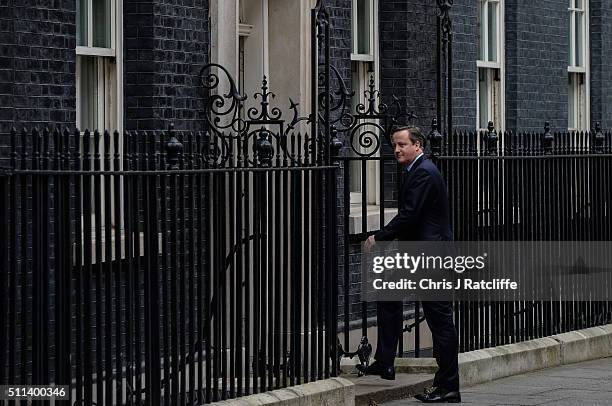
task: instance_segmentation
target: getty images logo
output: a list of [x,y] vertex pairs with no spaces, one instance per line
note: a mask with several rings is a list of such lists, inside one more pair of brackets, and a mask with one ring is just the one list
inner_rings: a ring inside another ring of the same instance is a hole
[[480,270],[484,269],[486,265],[485,260],[489,254],[485,253],[479,256],[449,256],[429,255],[421,254],[416,256],[405,253],[397,253],[393,256],[374,256],[372,269],[374,273],[379,274],[385,271],[396,270],[404,270],[413,274],[419,270],[441,270],[454,271],[460,274],[467,270]]

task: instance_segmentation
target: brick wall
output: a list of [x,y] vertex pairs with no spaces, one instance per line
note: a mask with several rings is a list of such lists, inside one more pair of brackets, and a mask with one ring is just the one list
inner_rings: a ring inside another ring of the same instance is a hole
[[352,4],[351,0],[328,0],[326,3],[330,13],[331,30],[330,35],[330,52],[332,63],[339,71],[346,84],[350,86],[351,71],[350,60],[350,55],[352,46],[351,35],[351,22]]
[[591,0],[590,5],[590,34],[591,56],[591,124],[600,121],[603,128],[608,130],[612,128],[612,0]]
[[459,0],[454,2],[451,12],[453,27],[453,121],[454,129],[461,130],[474,130],[476,123],[476,95],[477,73],[476,67],[478,31],[477,18],[477,1],[465,0]]
[[569,45],[569,18],[566,1],[546,0],[535,2],[520,2],[516,0],[507,0],[506,5],[506,16],[508,37],[506,41],[506,99],[508,104],[507,113],[507,128],[525,131],[534,131],[543,129],[544,121],[549,121],[554,130],[567,129],[568,106],[567,83],[567,72]]
[[[547,0],[536,2],[521,2],[517,0],[505,0],[505,80],[506,129],[529,131],[541,130],[545,121],[550,121],[553,130],[567,129],[567,89],[568,31],[569,18],[566,3],[553,0]],[[455,129],[473,129],[476,123],[476,86],[477,28],[476,3],[469,0],[456,1],[452,9],[454,28],[453,70],[454,76],[454,106],[453,110]]]
[[200,89],[198,82],[199,72],[208,59],[208,0],[161,0],[149,1],[125,0],[124,5],[124,63],[125,68],[124,89],[125,111],[125,128],[144,130],[166,128],[170,122],[174,122],[177,129],[190,130],[202,130],[202,123],[200,113],[202,109]]
[[[525,3],[517,0],[505,0],[506,128],[529,131],[540,130],[547,119],[555,130],[567,128],[567,88],[568,28],[569,20],[566,4],[551,0]],[[435,112],[435,5],[425,5],[417,1],[385,1],[380,4],[381,43],[381,88],[386,97],[391,93],[407,98],[408,107],[415,110],[420,118],[417,123],[426,127]],[[477,48],[478,30],[476,2],[469,0],[456,0],[451,10],[453,25],[453,120],[455,128],[461,130],[473,129],[476,123]],[[592,23],[592,91],[593,113],[601,117],[609,104],[605,102],[610,92],[606,91],[609,80],[610,62],[607,58],[611,34],[606,23],[610,18],[610,0],[594,0],[591,5]]]
[[394,94],[401,99],[410,111],[414,111],[419,118],[414,122],[427,130],[436,112],[436,8],[433,2],[425,2],[414,0],[380,0],[379,6],[380,60],[381,90],[385,102],[390,103]]
[[20,126],[36,126],[43,127],[51,123],[74,125],[76,117],[75,108],[75,46],[76,42],[75,9],[76,5],[75,1],[9,0],[1,0],[0,5],[0,131],[4,136],[0,135],[0,157],[7,157],[9,141],[6,133],[16,122]]

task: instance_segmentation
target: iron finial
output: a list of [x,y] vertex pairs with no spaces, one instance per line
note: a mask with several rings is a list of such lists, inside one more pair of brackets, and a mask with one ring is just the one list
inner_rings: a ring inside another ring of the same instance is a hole
[[182,143],[176,138],[174,128],[174,124],[170,123],[168,132],[169,136],[169,140],[166,144],[167,162],[170,167],[175,167],[178,163],[178,156],[182,153],[184,148]]
[[254,146],[257,157],[259,161],[263,166],[267,166],[271,165],[272,157],[274,153],[273,147],[270,141],[270,135],[268,131],[264,128],[262,128],[256,141]]
[[496,132],[495,129],[493,121],[489,121],[488,124],[487,128],[486,141],[487,151],[490,155],[494,155],[496,153],[498,137]]
[[601,130],[601,124],[598,120],[595,124],[595,131],[594,138],[595,150],[598,154],[603,152],[604,141],[605,139],[604,135]]
[[433,156],[441,154],[442,139],[443,137],[441,133],[439,132],[437,118],[434,117],[432,120],[431,129],[428,135],[428,140],[431,147],[431,152]]
[[553,144],[554,136],[551,131],[550,126],[550,124],[547,120],[544,125],[543,144],[544,150],[546,154],[548,154],[552,153],[552,148]]

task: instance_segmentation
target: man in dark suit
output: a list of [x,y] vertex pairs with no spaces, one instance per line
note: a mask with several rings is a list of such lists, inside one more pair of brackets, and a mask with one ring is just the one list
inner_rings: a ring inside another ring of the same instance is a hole
[[[370,250],[377,241],[399,240],[408,241],[452,241],[452,235],[449,204],[445,183],[438,169],[423,153],[425,138],[419,129],[414,127],[399,127],[394,130],[392,140],[395,157],[400,165],[406,168],[399,196],[399,213],[385,226],[365,242],[365,249]],[[433,338],[433,351],[439,368],[434,377],[433,387],[415,397],[425,403],[443,402],[460,402],[458,364],[458,340],[452,317],[452,302],[423,302],[424,314]],[[366,374],[379,375],[385,379],[395,379],[394,360],[399,338],[402,333],[403,311],[402,302],[377,302],[378,342],[374,363],[366,368],[359,368]]]

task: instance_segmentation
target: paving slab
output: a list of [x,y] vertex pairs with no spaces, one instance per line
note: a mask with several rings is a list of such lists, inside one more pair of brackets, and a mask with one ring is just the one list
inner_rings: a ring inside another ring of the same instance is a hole
[[[541,405],[552,406],[612,406],[612,357],[602,359],[589,361],[546,369],[505,378],[462,389],[462,404],[488,406],[537,406]],[[387,406],[414,405],[422,404],[413,397],[384,403]]]

